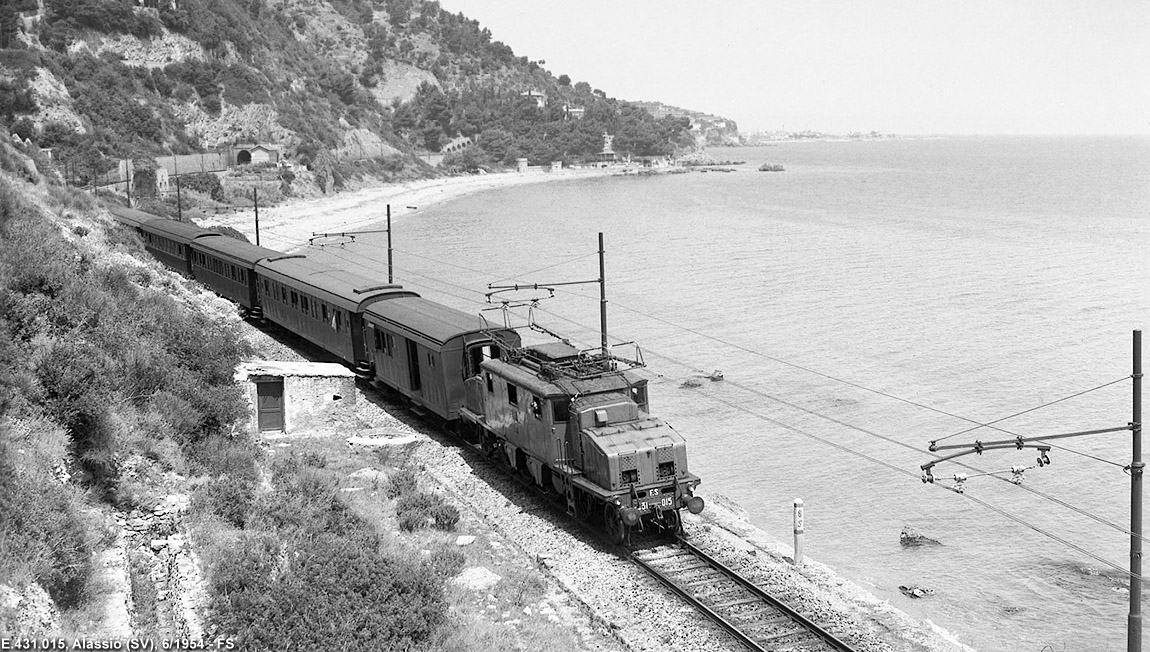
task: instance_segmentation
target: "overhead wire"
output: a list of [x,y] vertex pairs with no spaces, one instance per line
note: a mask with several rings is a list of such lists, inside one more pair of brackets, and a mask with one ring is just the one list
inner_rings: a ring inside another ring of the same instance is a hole
[[[777,402],[797,410],[896,445],[918,453],[924,452],[917,447],[893,438],[830,416],[733,381],[725,381],[727,384],[764,398]],[[1128,535],[1145,538],[1141,535],[1136,535],[1128,528],[1108,520],[1089,511],[1025,485],[1014,485],[1023,490],[1044,498],[1085,517]],[[991,475],[1002,481],[1012,483],[1009,479],[998,476],[965,462],[955,462],[956,465],[981,474]],[[689,366],[679,361],[646,348],[646,352],[678,365]],[[547,310],[539,309],[543,312],[583,328],[587,326]],[[855,453],[861,456],[866,455]]]
[[[704,334],[694,329],[615,303],[623,308],[713,341],[823,377],[926,409],[977,424],[973,427],[962,432],[967,432],[1023,414],[1037,410],[1124,381],[1127,376],[985,424],[960,416],[829,375]],[[863,433],[916,452],[922,452],[919,448],[898,440],[821,413],[735,382],[728,384],[811,415]],[[758,414],[738,405],[712,396],[707,398],[809,437],[831,446],[917,479],[917,475],[907,470],[871,456],[830,441],[766,416]],[[1041,491],[1014,483],[1008,479],[965,463],[955,462],[958,466],[1014,484],[1025,490],[1102,524],[1131,536],[1137,536],[1131,530]],[[1122,572],[1130,574],[1128,571],[1076,545],[985,502],[962,493],[979,503],[1029,528]],[[403,271],[445,285],[473,292],[471,288],[432,277],[410,270]],[[548,310],[537,308],[542,312],[585,329],[586,325]],[[1119,466],[1119,464],[1057,445],[1057,448]],[[417,256],[436,262],[476,273],[483,273],[465,267],[425,257]],[[681,366],[689,366],[678,361],[648,349],[647,352]],[[541,268],[546,269],[598,254],[589,254]],[[478,304],[483,302],[470,298],[444,292],[448,296]],[[333,253],[332,255],[348,262],[370,269],[367,265]],[[568,292],[586,298],[592,298],[580,292],[568,290]],[[526,272],[505,278],[513,278],[535,272]],[[365,257],[357,252],[348,252]]]
[[[934,440],[936,442],[984,427],[988,427],[1008,435],[1019,437],[1019,433],[993,426],[993,424],[1096,391],[1127,380],[1129,375],[1089,389],[1078,392],[1020,412],[985,423],[964,416],[958,415],[885,392],[814,370],[713,336],[707,335],[689,327],[644,312],[617,302],[611,302],[616,306],[662,323],[739,350],[841,383],[941,414],[976,424],[974,427]],[[1061,450],[1121,467],[1125,465],[1102,459],[1065,446],[1056,446]],[[566,292],[589,299],[594,298],[575,290],[567,289]]]
[[[936,442],[942,441],[963,434],[1007,420],[1057,404],[1118,383],[1128,380],[1130,376],[1125,376],[1120,378],[1089,389],[1080,391],[1070,395],[1006,416],[956,432],[934,440]],[[1015,434],[1008,431],[1002,431],[1008,434]]]

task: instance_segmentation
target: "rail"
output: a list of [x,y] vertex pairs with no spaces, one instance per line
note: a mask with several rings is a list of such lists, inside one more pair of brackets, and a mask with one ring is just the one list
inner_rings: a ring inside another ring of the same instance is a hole
[[[629,559],[728,632],[749,649],[759,652],[782,649],[791,649],[804,639],[821,642],[827,649],[842,652],[855,652],[852,647],[725,565],[680,537],[673,545],[630,551]],[[705,600],[692,586],[726,581],[728,588],[710,592],[712,596],[728,596],[722,601]],[[730,586],[736,587],[733,592],[742,596],[734,600]],[[734,622],[750,618],[750,623]],[[689,574],[697,575],[689,579],[682,577]]]

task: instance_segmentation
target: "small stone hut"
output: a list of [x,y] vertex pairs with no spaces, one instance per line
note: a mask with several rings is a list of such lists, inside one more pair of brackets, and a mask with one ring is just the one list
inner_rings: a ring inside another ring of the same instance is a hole
[[238,364],[235,379],[245,389],[250,405],[249,430],[254,433],[267,432],[280,432],[288,434],[310,429],[326,429],[353,422],[355,417],[355,374],[341,364],[331,363],[255,361]]

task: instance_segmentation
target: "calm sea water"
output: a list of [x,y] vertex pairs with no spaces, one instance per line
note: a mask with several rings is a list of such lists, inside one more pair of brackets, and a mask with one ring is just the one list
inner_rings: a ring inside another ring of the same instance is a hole
[[[596,231],[605,232],[612,340],[638,340],[649,366],[653,410],[687,436],[692,466],[710,492],[731,496],[748,510],[755,524],[789,542],[792,499],[801,497],[807,505],[806,552],[918,618],[930,620],[979,650],[1124,650],[1128,593],[1125,576],[1129,539],[1119,528],[1129,523],[1128,432],[1057,441],[1048,467],[1026,470],[1024,489],[987,475],[969,479],[965,496],[919,482],[919,465],[931,459],[927,442],[999,418],[1129,376],[1132,329],[1150,326],[1150,140],[1125,138],[963,138],[953,139],[806,143],[712,151],[720,159],[746,160],[735,172],[593,179],[490,191],[396,219],[396,280],[462,310],[480,310],[488,282],[509,280],[546,283],[597,278]],[[1128,380],[996,424],[1024,436],[1123,426],[1131,419],[1131,386]],[[539,304],[538,320],[591,346],[598,344],[598,288],[569,286]],[[384,270],[384,244],[378,240],[323,252],[346,265]],[[985,472],[1035,464],[1034,451],[1004,450],[962,460]],[[907,526],[943,543],[937,547],[903,548],[899,536]],[[1012,437],[986,429],[951,437],[946,443]],[[915,601],[899,593],[900,584],[933,588],[935,595]],[[683,382],[722,369],[726,381],[685,388]],[[782,174],[755,171],[764,161],[786,166]],[[974,471],[942,463],[938,476]]]

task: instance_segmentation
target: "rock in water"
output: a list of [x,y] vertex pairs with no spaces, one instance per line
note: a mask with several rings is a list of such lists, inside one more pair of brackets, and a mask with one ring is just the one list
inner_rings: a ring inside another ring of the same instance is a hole
[[903,547],[915,547],[933,545],[943,545],[938,541],[933,539],[919,533],[913,529],[904,527],[900,535],[900,542]]
[[933,590],[914,585],[906,586],[900,585],[899,590],[905,595],[912,598],[920,598],[934,594]]

